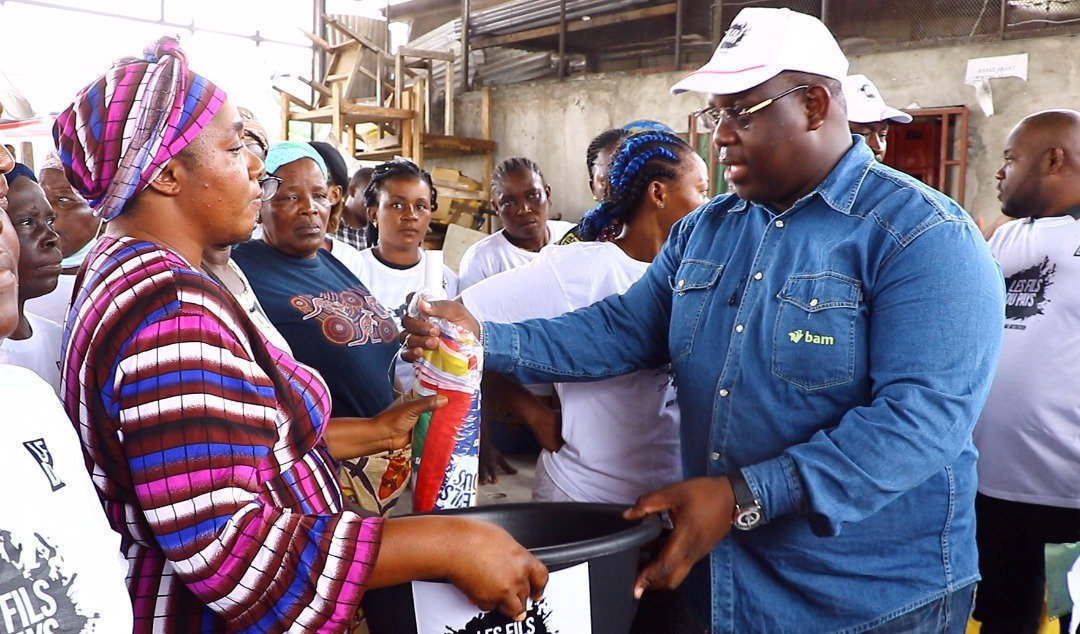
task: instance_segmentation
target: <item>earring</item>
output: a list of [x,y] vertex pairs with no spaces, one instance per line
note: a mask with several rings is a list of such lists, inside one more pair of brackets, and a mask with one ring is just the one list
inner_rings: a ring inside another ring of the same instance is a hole
[[662,201],[658,203],[658,207],[662,209],[665,205],[664,206],[664,201],[663,203]]

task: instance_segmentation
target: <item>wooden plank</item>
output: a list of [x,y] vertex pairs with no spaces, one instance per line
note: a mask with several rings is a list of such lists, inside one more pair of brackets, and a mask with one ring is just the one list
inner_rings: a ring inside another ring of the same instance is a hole
[[[566,32],[572,32],[581,31],[606,26],[621,24],[627,22],[669,15],[676,13],[677,7],[676,3],[671,3],[594,17],[589,20],[583,20],[579,19],[566,24]],[[484,48],[496,46],[501,46],[543,37],[557,36],[560,31],[560,25],[556,24],[499,36],[479,37],[471,38],[470,42],[471,48]]]
[[[413,119],[414,113],[410,110],[351,103],[342,103],[340,109],[343,122],[354,123],[370,122],[375,123],[397,123]],[[293,112],[290,117],[294,120],[321,123],[331,123],[335,111],[332,106],[326,106],[306,112]]]
[[300,31],[318,47],[324,50],[328,51],[334,47],[328,42],[324,39],[315,34],[302,30]]
[[455,57],[454,53],[432,50],[422,49],[407,47],[400,47],[398,50],[398,55],[421,58],[448,61],[454,61]]
[[378,53],[386,55],[385,51],[373,41],[366,37],[357,33],[347,26],[336,19],[322,13],[323,20],[329,25],[334,27],[347,36],[351,38],[365,47],[370,49]]
[[412,137],[410,158],[419,166],[423,168],[425,157],[425,147],[423,141],[423,135],[427,132],[426,119],[427,115],[426,98],[426,80],[418,77],[414,82],[413,87],[415,94],[413,100],[413,108],[415,112],[411,133]]
[[344,123],[342,117],[341,109],[342,103],[342,92],[343,86],[341,82],[334,82],[332,85],[332,95],[331,99],[332,115],[332,119],[331,124],[334,137],[334,145],[340,145],[342,139]]
[[444,80],[445,93],[444,114],[444,135],[453,135],[455,131],[455,82],[454,61],[450,60],[446,62],[446,68]]
[[319,93],[328,97],[332,95],[331,89],[323,83],[314,81],[301,76],[299,76],[298,80],[307,85]]
[[281,138],[286,141],[289,140],[290,105],[292,100],[290,94],[284,91],[279,91],[281,103],[280,107],[281,111],[281,124],[282,128]]
[[299,106],[308,111],[312,110],[313,106],[309,104],[303,99],[278,86],[274,86],[274,89],[281,94],[288,95],[290,102]]

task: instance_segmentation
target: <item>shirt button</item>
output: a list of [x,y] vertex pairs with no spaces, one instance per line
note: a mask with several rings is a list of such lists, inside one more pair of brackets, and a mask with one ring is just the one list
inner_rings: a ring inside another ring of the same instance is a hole
[[738,334],[739,333],[743,332],[744,328],[744,326],[740,324],[738,325],[736,325],[735,330]]
[[685,285],[685,281],[684,279],[680,279],[677,284],[678,287],[682,287]]
[[775,222],[775,226],[778,228],[782,228],[784,227],[784,223],[782,220],[778,220]]
[[761,272],[757,272],[753,276],[755,280],[759,280],[763,279],[763,273]]
[[729,391],[726,389],[720,389],[718,394],[722,397],[726,397],[729,395]]
[[713,452],[710,454],[710,458],[714,461],[716,461],[720,460],[721,456],[718,452]]
[[820,301],[816,298],[814,298],[810,300],[809,305],[810,307],[814,307],[818,305]]

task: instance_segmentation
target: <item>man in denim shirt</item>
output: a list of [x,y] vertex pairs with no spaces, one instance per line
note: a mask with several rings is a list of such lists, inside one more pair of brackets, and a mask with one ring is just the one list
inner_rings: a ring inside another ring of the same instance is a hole
[[[642,497],[628,517],[668,510],[675,528],[656,561],[641,572],[637,589],[682,585],[713,632],[964,632],[978,574],[974,527],[975,456],[970,434],[991,382],[1003,325],[1003,280],[979,231],[955,201],[876,161],[864,141],[849,134],[840,83],[847,71],[846,60],[828,31],[814,18],[786,10],[749,8],[739,13],[710,63],[672,88],[709,94],[709,107],[703,111],[734,194],[719,196],[680,223],[643,278],[628,291],[562,317],[511,325],[484,323],[485,367],[524,382],[590,380],[672,362],[681,410],[685,481]],[[430,324],[409,322],[411,354],[435,345]],[[480,329],[463,308],[448,302],[429,307],[429,312]]]

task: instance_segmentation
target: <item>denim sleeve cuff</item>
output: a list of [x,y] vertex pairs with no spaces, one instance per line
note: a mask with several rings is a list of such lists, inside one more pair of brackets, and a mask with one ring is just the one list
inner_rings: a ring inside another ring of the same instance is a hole
[[785,455],[767,461],[743,468],[742,473],[755,498],[761,505],[767,521],[790,514],[803,512],[805,507],[805,493],[801,478],[798,473],[792,460]]
[[508,372],[514,369],[520,346],[518,335],[513,325],[485,321],[482,325],[484,354],[484,368],[497,372]]

